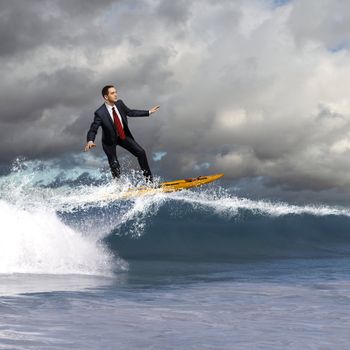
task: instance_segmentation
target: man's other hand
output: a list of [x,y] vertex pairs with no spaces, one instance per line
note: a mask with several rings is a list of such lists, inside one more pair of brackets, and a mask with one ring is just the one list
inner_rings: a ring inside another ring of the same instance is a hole
[[149,113],[150,115],[158,111],[160,107],[160,105],[158,105],[149,110]]
[[85,146],[84,150],[85,152],[89,150],[94,147],[96,147],[96,145],[93,141],[89,141]]

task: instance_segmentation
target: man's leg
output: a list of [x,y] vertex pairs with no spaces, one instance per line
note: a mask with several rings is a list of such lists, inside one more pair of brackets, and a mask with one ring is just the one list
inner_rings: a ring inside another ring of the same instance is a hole
[[153,181],[153,177],[148,163],[147,156],[145,151],[136,141],[131,138],[127,136],[124,140],[119,139],[118,141],[118,145],[119,145],[130,152],[131,153],[137,158],[143,174],[147,180],[152,181]]
[[116,150],[116,146],[108,146],[103,144],[103,149],[108,159],[109,164],[110,168],[113,178],[119,178],[120,176],[120,165],[117,158]]

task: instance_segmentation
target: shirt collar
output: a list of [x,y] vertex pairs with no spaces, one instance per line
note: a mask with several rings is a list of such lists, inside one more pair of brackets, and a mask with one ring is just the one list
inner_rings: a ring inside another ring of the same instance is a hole
[[111,106],[105,102],[105,106],[106,106],[108,110],[112,111],[113,106],[116,110],[116,106],[115,105]]

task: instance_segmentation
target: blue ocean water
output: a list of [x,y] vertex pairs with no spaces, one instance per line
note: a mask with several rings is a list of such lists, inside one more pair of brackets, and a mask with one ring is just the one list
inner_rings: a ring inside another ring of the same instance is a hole
[[110,201],[109,196],[126,190],[129,185],[138,183],[139,177],[130,175],[113,184],[103,171],[74,167],[70,169],[52,161],[38,162],[21,161],[9,172],[0,177],[0,349],[299,349],[348,349],[350,340],[350,237],[349,232],[350,208],[315,205],[298,205],[237,197],[233,191],[219,183],[200,189],[133,199]]

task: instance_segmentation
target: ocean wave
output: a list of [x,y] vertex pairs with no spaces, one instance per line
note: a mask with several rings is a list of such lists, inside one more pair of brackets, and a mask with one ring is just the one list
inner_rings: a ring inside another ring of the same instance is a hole
[[207,259],[235,259],[300,257],[341,256],[350,254],[350,234],[349,229],[350,219],[348,213],[332,208],[300,208],[284,206],[275,208],[271,203],[266,207],[266,203],[253,203],[255,210],[250,205],[243,205],[234,201],[219,208],[211,203],[199,199],[200,195],[194,201],[174,199],[168,199],[160,205],[154,207],[149,216],[139,207],[138,211],[141,215],[136,215],[116,227],[106,239],[108,245],[126,259],[133,258],[157,258],[168,259],[172,258]]
[[[89,273],[91,266],[101,266],[91,272],[96,273],[105,266],[109,256],[103,249],[107,246],[114,255],[118,252],[123,257],[202,257],[226,257],[289,256],[294,255],[311,256],[319,254],[343,254],[348,252],[349,240],[348,228],[350,213],[349,208],[320,205],[296,205],[265,200],[254,200],[237,196],[217,183],[201,188],[172,193],[159,193],[153,196],[137,197],[126,200],[109,201],[110,195],[126,191],[129,187],[143,184],[137,171],[114,182],[102,171],[94,170],[90,174],[87,168],[75,163],[70,168],[54,161],[38,162],[27,162],[19,161],[9,174],[0,177],[0,194],[7,227],[5,231],[4,256],[8,245],[14,252],[16,244],[11,239],[11,231],[21,244],[13,256],[2,261],[0,268],[7,271],[21,270],[40,271],[65,271]],[[57,255],[56,263],[50,262],[45,252],[45,247],[52,247],[62,243],[62,252]],[[68,260],[73,252],[73,246],[82,246],[89,252],[84,259],[84,248],[76,259]],[[25,225],[32,228],[25,233],[25,226],[18,226],[17,217],[26,218]],[[20,255],[25,251],[30,253],[16,262],[10,259]],[[67,264],[58,265],[62,255]],[[25,259],[31,260],[26,266],[22,264]],[[31,245],[30,238],[37,241]]]

